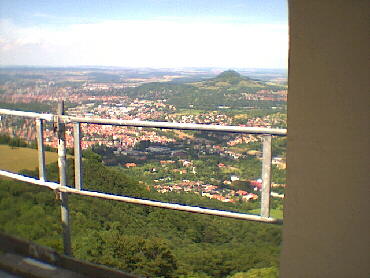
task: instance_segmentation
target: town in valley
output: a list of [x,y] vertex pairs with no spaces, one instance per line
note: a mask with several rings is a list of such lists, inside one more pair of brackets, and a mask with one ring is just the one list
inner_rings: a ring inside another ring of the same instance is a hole
[[[49,113],[55,113],[58,101],[65,100],[67,116],[93,117],[128,120],[155,121],[276,128],[286,128],[287,74],[282,70],[266,70],[242,69],[237,71],[218,68],[148,69],[98,67],[72,68],[2,67],[0,71],[0,104],[1,108]],[[91,150],[101,156],[104,165],[118,168],[125,173],[135,177],[150,190],[164,193],[168,192],[191,193],[223,202],[252,202],[258,200],[261,187],[261,136],[249,134],[231,134],[113,126],[88,124],[82,124],[82,137],[81,145],[83,150]],[[285,176],[286,138],[273,137],[273,189],[272,196],[279,199],[284,198]],[[30,144],[36,140],[36,133],[33,120],[2,116],[0,124],[2,135],[21,139]],[[52,124],[46,124],[44,133],[45,145],[52,149],[57,149],[57,139]],[[67,148],[73,149],[73,133],[71,125],[66,127]]]

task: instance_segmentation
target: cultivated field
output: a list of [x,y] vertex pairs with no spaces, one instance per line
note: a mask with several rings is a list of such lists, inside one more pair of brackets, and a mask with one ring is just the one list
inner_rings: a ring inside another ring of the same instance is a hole
[[[17,172],[24,169],[34,170],[38,165],[38,157],[36,149],[24,148],[17,148],[11,147],[7,145],[0,145],[0,169],[9,171],[13,172]],[[57,153],[49,152],[45,152],[46,164],[51,163],[57,161]]]

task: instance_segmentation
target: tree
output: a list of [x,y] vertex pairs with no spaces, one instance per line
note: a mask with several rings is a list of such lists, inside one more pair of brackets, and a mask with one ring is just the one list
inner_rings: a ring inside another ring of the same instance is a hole
[[154,237],[150,238],[146,238],[139,236],[122,234],[117,230],[117,226],[112,229],[107,231],[96,232],[78,242],[77,250],[82,256],[91,261],[117,267],[126,271],[135,273],[151,277],[172,277],[177,268],[177,264],[174,256],[169,248],[167,242],[162,239]]

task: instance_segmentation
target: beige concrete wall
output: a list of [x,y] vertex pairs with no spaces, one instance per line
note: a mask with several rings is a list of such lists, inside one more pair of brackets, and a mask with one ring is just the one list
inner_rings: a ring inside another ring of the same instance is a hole
[[289,0],[290,20],[290,44],[288,118],[288,148],[287,159],[288,173],[284,217],[283,248],[281,256],[281,278],[314,277],[357,277],[370,277],[370,209],[369,205],[370,175],[370,154],[369,150],[370,134],[370,76],[369,71],[370,2],[366,0],[316,0]]

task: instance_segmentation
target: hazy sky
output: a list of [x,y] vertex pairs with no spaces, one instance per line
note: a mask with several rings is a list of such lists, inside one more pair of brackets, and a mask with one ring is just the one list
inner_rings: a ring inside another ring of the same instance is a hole
[[0,65],[49,65],[53,66],[94,65],[133,67],[199,67],[203,66],[235,68],[287,68],[288,45],[287,0],[116,0],[112,1],[50,0],[39,1],[27,0],[0,0]]

